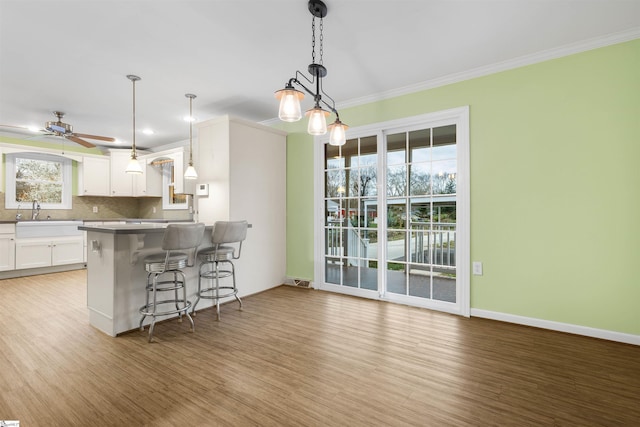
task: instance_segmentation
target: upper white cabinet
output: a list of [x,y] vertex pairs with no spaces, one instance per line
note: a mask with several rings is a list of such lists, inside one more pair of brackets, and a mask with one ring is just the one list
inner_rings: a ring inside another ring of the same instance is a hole
[[153,158],[153,154],[149,154],[139,157],[143,170],[143,175],[134,178],[134,196],[162,197],[162,169],[151,164],[151,159]]
[[198,177],[197,184],[208,188],[208,195],[196,196],[196,205],[199,221],[209,225],[219,220],[246,220],[253,226],[248,231],[246,241],[242,248],[242,255],[235,267],[242,294],[252,294],[281,284],[286,274],[286,133],[278,130],[250,122],[225,116],[198,124],[198,155],[194,157]]
[[[128,163],[131,156],[130,150],[110,150],[110,195],[113,196],[119,197],[134,196],[134,175],[125,172]],[[142,176],[146,178],[145,173],[145,169],[144,167]]]
[[99,158],[101,157],[92,157],[84,156],[81,162],[78,163],[78,176],[79,180],[78,195],[89,196],[110,196],[110,161],[109,157]]
[[131,150],[110,150],[110,196],[123,197],[132,196],[137,197],[152,196],[159,197],[162,195],[161,190],[161,184],[162,180],[160,171],[149,163],[150,155],[145,155],[139,152],[138,158],[142,167],[142,174],[127,174],[125,171],[131,155]]

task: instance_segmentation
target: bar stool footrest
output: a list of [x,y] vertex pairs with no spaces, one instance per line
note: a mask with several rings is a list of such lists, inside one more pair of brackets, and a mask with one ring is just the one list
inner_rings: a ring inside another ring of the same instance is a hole
[[183,307],[165,311],[159,312],[148,311],[154,307],[153,303],[140,307],[139,314],[146,316],[153,316],[153,317],[173,314],[177,314],[182,312],[186,312],[192,305],[190,301],[178,300],[165,300],[161,301],[157,301],[155,304],[155,308],[162,304],[173,304],[180,303],[185,305]]
[[205,299],[219,299],[223,298],[230,297],[237,295],[238,290],[232,287],[228,286],[222,286],[216,289],[223,290],[221,289],[231,290],[231,292],[222,293],[217,296],[215,295],[207,295],[204,293],[213,292],[215,293],[216,288],[212,288],[202,289],[199,294],[200,298]]

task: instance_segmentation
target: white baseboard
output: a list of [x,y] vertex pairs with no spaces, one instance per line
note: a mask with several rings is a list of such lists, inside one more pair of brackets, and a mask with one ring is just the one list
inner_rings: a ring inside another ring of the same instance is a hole
[[504,313],[472,308],[470,313],[472,317],[478,317],[495,320],[518,324],[546,329],[580,335],[619,342],[636,345],[640,345],[640,335],[629,334],[577,325],[515,315]]

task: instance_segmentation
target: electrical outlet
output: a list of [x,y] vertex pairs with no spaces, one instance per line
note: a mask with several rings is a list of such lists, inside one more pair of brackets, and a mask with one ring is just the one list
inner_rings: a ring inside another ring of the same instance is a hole
[[472,266],[473,274],[474,275],[483,275],[483,266],[482,262],[473,262]]
[[97,206],[93,206],[92,211],[94,213],[98,213],[98,208]]

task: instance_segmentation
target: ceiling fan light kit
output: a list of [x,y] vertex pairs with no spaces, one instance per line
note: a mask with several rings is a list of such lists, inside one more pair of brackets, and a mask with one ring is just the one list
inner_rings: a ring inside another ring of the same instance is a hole
[[[322,80],[327,74],[327,70],[323,65],[323,19],[327,14],[327,8],[324,2],[320,0],[309,0],[308,5],[309,11],[312,15],[312,63],[307,67],[311,78],[297,70],[295,76],[289,79],[284,88],[275,93],[275,97],[280,101],[279,114],[280,119],[287,122],[294,122],[300,120],[302,116],[300,102],[304,97],[304,93],[296,89],[294,85],[301,88],[313,97],[315,103],[313,108],[307,111],[305,115],[309,117],[308,128],[308,133],[312,135],[324,135],[329,128],[330,132],[329,144],[338,146],[346,144],[346,131],[349,127],[340,121],[339,114],[335,106],[335,101],[322,89]],[[315,63],[315,52],[316,41],[315,28],[316,18],[320,18],[319,55],[320,53],[319,63]],[[334,123],[327,127],[326,118],[332,112],[337,116]],[[315,91],[311,90],[297,78],[302,77],[311,85],[315,84]],[[323,99],[323,95],[331,102],[329,103]],[[330,111],[323,109],[321,104],[327,107]]]

